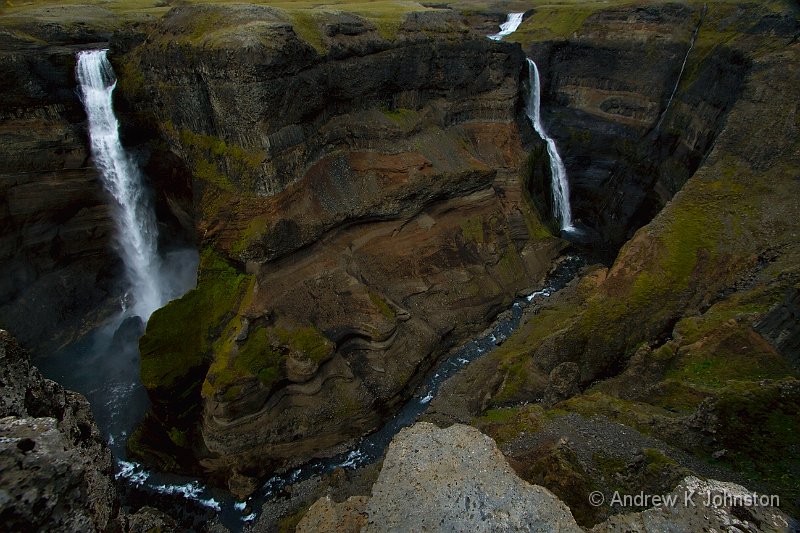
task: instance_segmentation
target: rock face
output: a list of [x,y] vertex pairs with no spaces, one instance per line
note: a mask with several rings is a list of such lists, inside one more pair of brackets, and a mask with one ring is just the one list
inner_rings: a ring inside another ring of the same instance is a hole
[[111,455],[95,424],[87,401],[76,393],[65,390],[52,381],[43,379],[36,369],[30,366],[27,354],[6,331],[0,330],[0,450],[0,512],[5,529],[17,530],[103,531],[116,527],[119,508],[113,478]]
[[[342,503],[334,503],[328,498],[321,498],[311,506],[298,524],[297,531],[539,531],[582,532],[565,504],[543,487],[532,485],[517,477],[492,439],[469,426],[455,425],[444,429],[422,422],[398,432],[388,449],[382,470],[372,489],[372,498],[352,497]],[[631,532],[739,531],[773,533],[793,530],[797,523],[774,506],[775,499],[748,506],[746,497],[752,498],[754,493],[737,484],[687,476],[673,491],[661,493],[669,503],[642,511],[618,514],[592,528],[592,533]],[[582,496],[588,499],[590,491],[586,491]]]
[[[142,342],[142,376],[155,406],[134,444],[138,452],[173,446],[171,455],[199,458],[199,463],[180,465],[244,487],[242,480],[324,453],[376,428],[409,394],[438,357],[472,331],[478,331],[520,291],[542,276],[560,247],[529,202],[520,170],[533,135],[523,111],[524,58],[518,46],[490,41],[472,32],[448,11],[408,14],[389,40],[370,21],[353,15],[322,15],[316,19],[321,41],[316,49],[298,35],[300,26],[274,10],[252,6],[196,6],[172,9],[142,44],[116,60],[120,71],[140,75],[142,82],[122,92],[132,108],[155,118],[171,148],[193,172],[196,222],[204,247],[197,290],[153,315]],[[194,30],[211,20],[223,20],[216,31],[199,34]],[[186,435],[180,452],[176,430]]]
[[94,315],[105,311],[103,303],[120,293],[111,280],[121,268],[110,249],[113,226],[101,184],[89,161],[88,141],[82,123],[86,119],[74,89],[74,56],[80,45],[38,45],[4,32],[0,62],[7,73],[0,88],[3,97],[0,106],[0,223],[4,229],[0,241],[0,322],[17,335],[24,344],[44,352],[51,351],[84,327],[81,321],[91,322]]
[[[528,36],[520,36],[529,55],[538,63],[542,78],[542,114],[549,133],[557,140],[569,175],[574,217],[599,232],[604,245],[614,249],[632,236],[633,232],[659,212],[695,171],[724,126],[727,114],[739,94],[748,63],[742,54],[724,46],[711,47],[705,37],[713,23],[703,10],[677,4],[606,9],[590,14],[568,39],[539,40],[527,45]],[[688,69],[681,67],[688,52],[691,56]],[[696,27],[698,31],[697,43],[692,41]]]
[[[798,489],[784,473],[798,471],[796,435],[799,381],[796,363],[796,293],[799,276],[797,175],[800,129],[786,117],[795,117],[800,57],[795,11],[774,13],[755,5],[738,11],[710,2],[681,83],[672,106],[702,78],[692,75],[714,64],[714,54],[724,51],[746,68],[738,93],[711,148],[694,173],[660,213],[623,246],[610,268],[598,267],[567,292],[557,295],[480,365],[470,367],[442,388],[432,407],[445,416],[452,399],[472,411],[456,413],[455,420],[476,420],[480,427],[503,441],[503,449],[516,458],[526,478],[542,483],[569,504],[581,525],[592,526],[606,517],[598,510],[585,509],[585,487],[617,485],[620,467],[630,471],[630,479],[643,479],[636,461],[616,451],[629,434],[653,438],[645,447],[662,451],[649,458],[659,483],[671,478],[677,467],[712,477],[763,487],[781,496],[781,503],[790,515],[798,512]],[[605,43],[593,29],[595,22],[621,13],[596,13],[567,34],[561,48],[575,49],[588,42]],[[578,366],[577,392],[571,374],[562,374],[565,363]],[[633,9],[619,24],[640,19],[647,10]],[[552,443],[570,435],[574,437],[554,451]],[[548,456],[533,469],[526,458]],[[595,90],[580,92],[573,83],[573,95],[599,95]],[[566,82],[551,78],[560,91],[568,91]],[[576,418],[588,426],[584,432],[574,429]],[[616,39],[613,24],[608,29],[613,44]],[[699,103],[701,113],[715,106]],[[542,402],[557,402],[551,410]],[[668,112],[661,127],[672,120]]]
[[[353,517],[349,522],[352,531],[541,531],[580,532],[568,508],[546,489],[526,483],[515,474],[490,438],[469,426],[455,425],[443,430],[429,423],[419,423],[398,433],[390,445],[378,479],[373,487],[372,495],[363,511],[367,516],[364,527]],[[338,523],[345,523],[341,516],[344,509],[352,508],[351,514],[358,516],[357,502],[352,498],[337,509],[324,499],[319,500],[309,511],[297,527],[301,531],[329,516]]]
[[[0,323],[38,356],[49,355],[119,310],[119,301],[125,290],[119,282],[123,268],[114,249],[114,229],[109,199],[92,164],[85,115],[76,86],[74,71],[77,51],[105,47],[114,32],[121,41],[129,38],[124,22],[106,9],[87,6],[34,8],[15,14],[5,14],[0,22],[0,63],[7,74],[0,82],[0,227]],[[139,154],[148,174],[158,178],[160,192],[156,197],[161,223],[161,234],[186,237],[179,224],[192,226],[181,199],[186,195],[185,173],[177,166],[175,158],[150,149]],[[142,133],[127,136],[130,143],[142,143]],[[134,123],[126,117],[122,124]]]
[[467,531],[546,531],[580,532],[568,508],[546,489],[527,484],[515,474],[490,438],[467,426],[455,425],[443,430],[429,423],[419,423],[411,430],[402,430],[392,442],[366,510],[368,517],[366,531]]

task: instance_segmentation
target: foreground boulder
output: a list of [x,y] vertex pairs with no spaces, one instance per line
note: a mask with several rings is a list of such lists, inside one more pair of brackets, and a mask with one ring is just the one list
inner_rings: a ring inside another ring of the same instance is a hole
[[119,513],[113,479],[112,458],[92,417],[89,405],[84,397],[42,377],[36,368],[30,365],[28,355],[6,331],[0,330],[0,451],[0,514],[5,528],[12,530],[37,530],[95,531],[108,529]]
[[[455,425],[443,430],[430,423],[419,423],[398,433],[389,448],[380,475],[372,490],[373,495],[363,508],[367,516],[363,531],[580,531],[567,506],[546,489],[526,483],[514,473],[492,439],[470,426]],[[314,504],[298,526],[298,531],[326,530],[318,516],[325,514],[337,520],[332,526],[358,523],[357,518],[349,521],[342,518],[343,507],[354,507],[358,501],[352,498],[333,510],[330,502],[322,499]]]

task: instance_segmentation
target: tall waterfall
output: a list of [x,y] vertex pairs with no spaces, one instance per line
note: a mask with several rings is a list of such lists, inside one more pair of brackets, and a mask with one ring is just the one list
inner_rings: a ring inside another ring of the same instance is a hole
[[541,89],[538,68],[534,61],[528,58],[531,93],[527,105],[527,114],[535,130],[546,143],[550,162],[550,168],[552,180],[551,184],[554,214],[559,222],[562,231],[571,231],[575,229],[572,224],[572,220],[569,199],[569,186],[564,165],[557,149],[556,143],[545,131],[541,121],[540,110]]
[[113,214],[116,225],[116,241],[130,285],[130,294],[133,300],[131,311],[146,321],[152,312],[164,304],[164,296],[160,279],[160,262],[157,252],[157,229],[154,211],[137,165],[125,151],[121,144],[118,131],[118,122],[112,106],[112,93],[116,85],[115,75],[106,55],[107,50],[79,51],[76,73],[80,86],[82,99],[88,118],[92,154],[105,188],[114,199]]
[[516,31],[522,22],[524,13],[509,13],[506,22],[500,25],[500,32],[489,36],[489,39],[498,41],[503,39],[506,36]]

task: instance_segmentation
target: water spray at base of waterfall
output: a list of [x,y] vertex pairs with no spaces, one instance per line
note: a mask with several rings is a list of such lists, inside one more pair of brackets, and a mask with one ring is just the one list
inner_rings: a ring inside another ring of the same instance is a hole
[[171,300],[179,297],[195,286],[199,255],[194,248],[176,247],[160,254],[158,247],[158,230],[153,202],[137,163],[121,144],[118,121],[113,108],[112,95],[117,82],[105,49],[78,52],[76,71],[80,96],[86,110],[92,157],[110,201],[115,228],[114,246],[124,266],[126,292],[119,300],[120,310],[103,323],[57,353],[36,362],[45,376],[85,395],[89,401],[96,420],[117,462],[117,479],[126,479],[133,488],[149,484],[153,492],[190,500],[204,508],[219,511],[217,500],[196,481],[149,472],[139,465],[125,460],[127,439],[149,407],[149,399],[140,379],[140,360],[138,341],[151,314]]

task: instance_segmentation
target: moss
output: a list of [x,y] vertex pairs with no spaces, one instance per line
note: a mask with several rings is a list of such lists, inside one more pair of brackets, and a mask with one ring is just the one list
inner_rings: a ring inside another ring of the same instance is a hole
[[517,407],[493,408],[483,412],[481,416],[474,419],[471,424],[490,436],[501,446],[511,441],[524,432],[534,432],[540,429],[546,417],[545,410],[540,406],[532,405]]
[[298,36],[316,49],[320,53],[325,53],[325,48],[322,38],[322,31],[316,14],[312,11],[300,10],[291,10],[289,13],[293,28]]
[[389,320],[394,320],[396,314],[393,308],[389,306],[387,302],[380,296],[372,291],[369,291],[369,297],[371,301],[380,312],[383,316]]
[[576,521],[581,525],[588,527],[599,521],[603,518],[603,510],[591,505],[587,499],[587,495],[600,488],[584,466],[574,451],[567,447],[556,445],[538,451],[521,470],[522,477],[532,483],[546,487],[567,504]]
[[469,218],[462,220],[459,224],[461,231],[461,233],[465,240],[481,244],[485,243],[484,226],[482,217],[476,217],[474,218]]
[[560,409],[580,414],[588,419],[597,416],[602,416],[626,425],[646,434],[651,434],[653,430],[652,421],[658,417],[667,417],[674,418],[676,414],[643,402],[626,400],[613,397],[603,393],[593,392],[565,400],[557,405]]
[[242,378],[255,377],[265,388],[270,388],[279,380],[285,377],[285,362],[290,353],[299,353],[318,364],[332,353],[333,345],[323,334],[313,327],[290,328],[273,326],[252,328],[243,344],[239,346],[235,339],[243,327],[241,317],[237,316],[231,320],[214,346],[214,358],[202,387],[203,397],[210,397],[221,392],[221,399],[229,401],[238,397],[240,388],[238,384]]
[[269,227],[270,222],[267,217],[257,216],[249,220],[246,228],[240,232],[238,239],[231,245],[231,253],[237,255],[242,253],[247,250],[249,246],[260,239],[266,232]]
[[174,427],[169,430],[168,435],[171,441],[176,445],[184,448],[188,447],[188,441],[187,437],[186,432]]
[[531,356],[536,347],[546,338],[561,331],[570,324],[578,307],[575,303],[562,302],[542,308],[539,313],[532,317],[525,323],[501,346],[494,351],[490,356],[499,360],[499,371],[505,372],[505,379],[502,386],[492,398],[492,405],[501,405],[515,400],[522,387],[536,377],[531,375]]
[[496,274],[504,286],[511,286],[515,285],[515,281],[524,279],[526,273],[524,264],[515,246],[508,235],[502,253],[495,268]]
[[187,129],[176,129],[170,120],[162,123],[162,129],[168,137],[178,144],[185,153],[185,158],[194,176],[199,179],[224,191],[235,192],[249,191],[254,186],[255,178],[265,157],[263,150],[248,150],[243,147],[233,143],[228,143],[220,138],[194,132]]
[[719,447],[728,451],[719,461],[707,456],[708,461],[722,463],[780,494],[782,507],[791,514],[797,512],[800,490],[796,480],[800,473],[800,396],[800,382],[795,379],[786,379],[781,381],[765,384],[754,383],[733,385],[725,389],[713,407],[713,412],[718,421],[716,428]]
[[170,389],[197,367],[208,364],[215,331],[220,328],[225,316],[231,313],[250,277],[239,271],[209,247],[202,250],[197,287],[153,313],[148,322],[146,331],[140,342],[142,383],[149,389]]
[[709,394],[689,384],[673,379],[667,379],[655,388],[650,391],[648,402],[655,406],[659,407],[678,414],[689,414],[695,411],[700,404],[709,396]]
[[417,111],[411,109],[401,108],[391,109],[383,108],[382,113],[393,122],[404,130],[410,130],[417,122],[419,115]]

